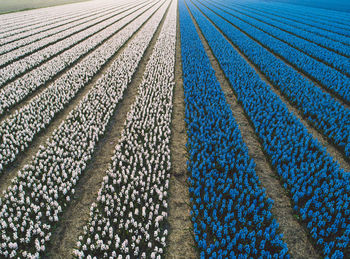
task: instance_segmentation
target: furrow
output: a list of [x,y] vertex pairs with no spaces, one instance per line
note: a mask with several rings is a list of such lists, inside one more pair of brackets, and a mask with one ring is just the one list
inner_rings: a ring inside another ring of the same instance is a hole
[[189,174],[186,167],[187,161],[187,155],[186,147],[187,137],[185,121],[185,109],[184,96],[181,51],[181,40],[179,14],[179,6],[177,12],[177,28],[176,46],[175,69],[175,81],[173,101],[174,105],[173,112],[171,130],[172,128],[172,135],[170,144],[171,156],[171,161],[172,167],[170,172],[169,195],[168,221],[169,223],[169,242],[165,258],[170,259],[184,258],[189,259],[195,259],[199,256],[195,248],[195,243],[193,235],[193,229],[190,217],[190,209],[189,185],[187,181]]

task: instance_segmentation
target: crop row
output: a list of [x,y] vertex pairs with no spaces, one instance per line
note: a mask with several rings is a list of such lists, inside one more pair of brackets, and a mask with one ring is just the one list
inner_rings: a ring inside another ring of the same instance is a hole
[[284,8],[286,7],[275,5],[264,6],[262,5],[255,5],[253,4],[249,6],[255,6],[260,10],[262,10],[268,12],[276,13],[281,16],[285,17],[290,20],[304,24],[312,28],[329,31],[337,35],[342,36],[343,39],[348,39],[346,40],[348,43],[350,34],[348,26],[343,27],[339,27],[339,25],[335,25],[333,22],[333,24],[322,21],[322,19],[313,19],[308,18],[303,14],[302,16],[294,13],[299,11],[291,11],[290,8]]
[[130,15],[134,10],[130,10],[128,11],[122,12],[116,16],[101,23],[99,23],[89,28],[78,33],[74,34],[62,41],[60,41],[45,48],[38,51],[35,51],[29,55],[8,65],[0,70],[0,86],[1,86],[32,69],[40,65],[51,58],[56,56],[67,50],[71,50],[79,43],[83,42],[80,46],[89,46],[84,44],[84,40],[89,39],[89,37],[94,36],[98,33],[108,32],[114,24],[120,20]]
[[[103,10],[107,8],[96,8],[96,5],[95,8],[85,8],[77,12],[68,11],[67,13],[63,14],[62,13],[58,14],[53,14],[49,17],[43,18],[42,17],[40,22],[32,25],[28,22],[21,25],[17,22],[15,22],[11,25],[4,27],[0,32],[0,46],[5,47],[2,45],[13,43],[19,40],[24,39],[31,36],[35,36],[35,34],[43,33],[55,28],[61,25],[67,24],[70,20],[72,21],[79,20],[81,16],[87,15],[92,12],[95,13],[96,9]],[[68,22],[65,21],[68,20]]]
[[339,42],[345,45],[349,45],[350,43],[350,39],[346,36],[340,35],[336,33],[309,25],[305,24],[302,19],[289,19],[287,15],[280,14],[272,11],[269,11],[269,9],[258,8],[254,8],[254,7],[250,5],[248,6],[239,5],[239,7],[247,8],[251,10],[253,10],[261,14],[270,16],[275,17],[279,21],[300,29],[306,31],[307,33],[316,34],[320,36],[325,37],[329,40],[333,40],[334,41]]
[[[349,257],[348,250],[350,231],[349,211],[350,199],[349,172],[344,172],[339,166],[326,152],[324,148],[310,135],[302,124],[293,114],[289,112],[286,106],[259,77],[223,36],[204,16],[192,3],[188,2],[190,8],[213,52],[234,90],[246,113],[250,119],[266,153],[271,163],[281,178],[283,185],[289,192],[294,205],[294,209],[300,216],[312,238],[320,249],[323,255],[336,258]],[[238,33],[236,37],[242,37]]]
[[180,2],[180,14],[181,44],[186,112],[186,119],[188,139],[187,146],[189,157],[188,169],[191,175],[189,179],[192,208],[192,216],[195,238],[202,258],[222,258],[265,257],[288,258],[286,245],[278,233],[278,225],[271,215],[272,200],[266,198],[266,193],[261,187],[255,171],[255,164],[248,154],[248,150],[241,137],[240,131],[214,73],[185,5]]
[[252,63],[256,65],[277,88],[286,96],[289,101],[298,107],[305,117],[309,121],[328,138],[344,151],[346,156],[350,158],[350,132],[348,123],[350,120],[350,111],[336,101],[328,94],[324,92],[293,69],[280,60],[259,44],[251,39],[233,26],[228,22],[208,9],[202,6],[201,11],[210,18],[240,51],[242,51]]
[[[208,7],[214,12],[226,19],[266,48],[276,54],[282,57],[290,63],[297,69],[303,72],[322,84],[327,89],[334,93],[342,99],[349,103],[350,101],[350,90],[348,86],[350,83],[350,78],[322,62],[315,59],[287,44],[294,41],[293,34],[284,39],[289,41],[286,43],[275,38],[267,33],[256,28],[256,23],[247,23],[235,18],[234,16],[231,16],[231,12],[223,9],[219,9],[213,6]],[[350,71],[350,64],[347,58],[341,57],[346,59],[345,63]],[[316,45],[315,51],[321,53],[322,48]],[[323,53],[324,60],[327,60],[327,53]],[[306,46],[302,49],[311,49]]]
[[[235,6],[231,1],[229,6],[223,4],[225,3],[221,1],[219,3],[223,5],[227,9],[231,9],[270,25],[302,38],[310,41],[340,54],[350,57],[350,47],[347,45],[332,39],[332,35],[328,35],[328,31],[323,31],[326,36],[321,36],[310,30],[309,30],[302,24],[287,20],[281,17],[277,17],[276,14],[272,15],[262,12],[256,11],[247,7],[241,6]],[[350,38],[349,41],[350,44]]]
[[89,222],[84,226],[84,234],[80,237],[74,254],[78,258],[164,258],[168,231],[166,222],[168,206],[167,202],[171,163],[170,158],[171,116],[173,108],[172,101],[173,97],[176,29],[176,13],[177,1],[172,1],[168,14],[149,60],[141,83],[139,87],[138,95],[128,114],[120,142],[117,146],[110,167],[107,171],[98,194],[97,202],[91,206]]
[[[98,30],[98,28],[103,28],[110,25],[114,23],[118,20],[119,16],[129,9],[126,7],[121,8],[120,12],[108,12],[106,16],[104,15],[92,20],[61,32],[39,41],[37,41],[23,47],[2,55],[1,56],[0,66],[6,65],[17,60],[19,64],[23,63],[27,59],[20,59],[27,56],[33,54],[27,58],[30,60],[36,59],[37,56],[41,57],[44,56],[44,59],[36,60],[36,64],[40,63],[54,55],[57,51],[66,49],[74,43],[76,38],[82,37],[82,35],[90,35],[92,30]],[[11,67],[15,66],[13,63]]]
[[[57,22],[52,26],[48,29],[44,29],[33,34],[29,36],[21,37],[17,38],[14,40],[9,37],[4,39],[0,39],[0,55],[4,54],[24,46],[32,45],[35,42],[51,37],[51,41],[46,41],[46,44],[36,45],[37,49],[47,46],[51,43],[56,42],[52,39],[61,40],[71,34],[68,33],[62,34],[65,30],[69,30],[75,27],[103,16],[106,17],[109,13],[114,12],[122,7],[113,7],[103,9],[99,9],[85,13],[76,17],[66,17],[66,19]],[[53,38],[52,36],[54,36],[59,33],[61,33],[60,37]],[[79,29],[84,28],[83,26]],[[24,54],[27,53],[23,51]]]
[[[281,6],[283,11],[292,15],[297,16],[301,18],[306,18],[315,22],[322,24],[324,24],[338,28],[342,28],[348,30],[350,26],[349,24],[350,20],[348,14],[344,12],[332,10],[326,10],[322,8],[318,8],[314,9],[311,7],[306,7],[306,9],[288,4],[284,5],[277,4],[273,7],[277,7]],[[323,15],[320,16],[321,12]]]
[[[0,22],[0,39],[12,36],[17,34],[25,36],[31,35],[30,31],[36,34],[37,30],[41,31],[44,29],[49,29],[56,24],[59,20],[66,19],[69,17],[77,17],[81,16],[85,12],[90,12],[96,8],[96,4],[86,4],[78,10],[68,6],[60,6],[63,8],[54,8],[46,9],[45,12],[41,13],[37,10],[33,11],[33,18],[26,17],[22,11],[19,19],[6,19],[4,14],[0,17],[7,21]],[[104,4],[99,6],[99,8],[110,7],[112,6],[110,2],[109,4]],[[11,17],[16,14],[12,13]]]
[[58,74],[68,69],[80,59],[88,54],[114,35],[121,29],[126,26],[153,5],[149,6],[138,6],[125,13],[124,12],[122,17],[118,17],[118,21],[97,33],[92,35],[93,36],[87,35],[88,39],[78,44],[42,65],[3,87],[0,91],[0,115],[4,113],[5,111],[21,101],[41,87],[45,86],[49,82]]
[[[297,14],[314,19],[316,19],[320,20],[320,22],[324,23],[325,21],[329,21],[335,25],[342,26],[349,26],[350,19],[349,15],[345,12],[338,11],[330,9],[316,8],[308,6],[300,6],[298,7],[294,5],[285,4],[287,5],[280,5],[285,11],[286,10],[292,14]],[[277,4],[276,7],[279,6]]]
[[45,251],[54,227],[57,223],[63,211],[70,202],[74,195],[76,185],[84,171],[97,142],[105,130],[106,126],[132,77],[164,13],[167,6],[163,4],[144,26],[123,52],[109,68],[107,72],[94,86],[79,104],[60,125],[46,143],[38,152],[30,163],[23,168],[7,190],[0,202],[0,214],[2,219],[0,226],[0,254],[6,257],[37,258]]
[[124,6],[119,4],[116,6],[111,6],[103,8],[99,7],[100,8],[87,9],[83,8],[84,12],[69,13],[62,17],[58,17],[57,19],[53,20],[46,20],[45,24],[44,21],[40,27],[32,30],[21,32],[23,33],[16,33],[10,36],[6,36],[0,39],[1,53],[2,53],[12,46],[17,47],[16,43],[17,44],[23,43],[27,45],[30,40],[34,41],[43,38],[48,36],[46,35],[53,35],[52,31],[55,32],[57,28],[78,22],[85,18],[92,17],[97,15],[108,11],[108,9],[122,8]]
[[[328,68],[329,73],[334,74],[330,68],[331,67],[345,74],[350,74],[350,69],[349,58],[340,55],[334,52],[319,46],[309,41],[303,39],[296,36],[257,20],[243,15],[231,9],[217,7],[217,5],[209,4],[210,8],[219,13],[225,18],[229,17],[232,22],[243,30],[248,32],[252,37],[257,38],[272,49],[286,49],[289,56],[285,54],[283,56],[293,60],[301,60],[305,63],[311,63],[312,67],[321,67],[326,71]],[[317,74],[313,73],[312,75],[317,78]],[[326,64],[328,66],[324,66],[322,63]],[[276,52],[282,52],[277,50]]]
[[13,161],[18,153],[28,147],[29,144],[40,131],[47,127],[57,113],[63,110],[68,103],[72,100],[79,90],[85,87],[98,72],[101,68],[118,50],[140,27],[146,20],[161,4],[156,4],[111,38],[58,79],[41,93],[33,98],[30,103],[23,107],[0,125],[0,140],[2,140],[0,146],[0,168]]

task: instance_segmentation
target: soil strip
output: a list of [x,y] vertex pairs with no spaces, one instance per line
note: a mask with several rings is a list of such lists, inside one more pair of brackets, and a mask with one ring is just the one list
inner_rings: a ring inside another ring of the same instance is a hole
[[185,120],[185,111],[184,94],[182,72],[180,32],[179,11],[177,9],[177,33],[176,48],[175,71],[175,85],[173,99],[173,111],[171,128],[172,130],[172,136],[170,145],[171,153],[171,162],[172,166],[170,175],[169,196],[169,212],[168,216],[169,228],[169,232],[167,252],[165,258],[172,259],[189,259],[200,258],[195,248],[195,243],[193,237],[193,229],[190,217],[189,194],[189,187],[187,182],[188,174],[186,163],[187,162],[186,153],[187,155],[186,146],[187,138]]

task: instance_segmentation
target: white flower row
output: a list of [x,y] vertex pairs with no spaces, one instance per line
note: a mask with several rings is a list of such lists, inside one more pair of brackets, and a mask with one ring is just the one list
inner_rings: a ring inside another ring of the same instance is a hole
[[[86,52],[94,47],[104,39],[115,32],[113,29],[116,30],[120,24],[125,24],[125,21],[129,21],[136,16],[132,13],[136,11],[134,10],[129,10],[122,13],[113,18],[96,25],[88,29],[73,35],[63,41],[58,42],[17,61],[5,67],[0,70],[0,85],[4,84],[8,81],[25,72],[35,66],[39,65],[57,53],[64,51],[56,60],[60,60],[66,55],[72,55],[71,53],[78,51],[77,49],[81,48],[85,49]],[[105,37],[101,37],[101,35],[105,35]],[[82,51],[78,52],[82,54]],[[50,59],[48,62],[52,62]]]
[[0,46],[1,44],[0,53],[3,52],[2,48],[5,47],[4,44],[12,46],[11,45],[24,40],[27,42],[31,39],[40,39],[39,36],[43,37],[48,34],[53,35],[53,31],[57,29],[56,27],[63,26],[67,26],[65,25],[73,22],[78,21],[88,16],[91,16],[107,11],[112,8],[120,8],[124,6],[121,4],[116,5],[102,6],[104,7],[98,6],[92,6],[88,8],[87,7],[80,10],[75,10],[77,11],[70,10],[70,12],[66,13],[52,19],[46,19],[45,23],[41,22],[33,29],[27,30],[29,26],[21,28],[24,32],[14,33],[13,30],[8,32],[9,35],[5,36],[6,33],[1,34],[6,37],[0,37]]
[[84,235],[79,237],[77,244],[78,249],[73,252],[77,258],[160,258],[164,256],[168,231],[166,222],[168,205],[167,201],[170,171],[170,156],[171,118],[173,106],[172,101],[173,97],[175,54],[177,1],[172,1],[168,14],[145,71],[138,95],[128,114],[120,143],[116,147],[116,151],[112,159],[112,163],[107,171],[98,194],[97,202],[91,206],[89,222],[84,227]]
[[[12,67],[16,67],[16,64],[25,64],[27,69],[30,63],[38,64],[48,59],[53,55],[60,51],[66,49],[72,45],[76,40],[91,34],[92,31],[97,31],[99,27],[100,29],[112,24],[117,21],[120,16],[124,16],[124,13],[116,15],[114,14],[120,11],[118,10],[114,13],[103,16],[79,25],[75,27],[66,30],[55,34],[49,37],[43,39],[39,41],[34,42],[21,48],[16,49],[0,56],[0,66],[18,60],[19,61],[12,65]],[[23,59],[17,60],[20,58],[24,55],[28,55],[33,54]],[[122,12],[127,9],[127,6],[120,9],[121,13]],[[62,40],[60,39],[66,37],[69,37]],[[94,26],[90,28],[85,29],[90,26]],[[3,75],[4,71],[0,74]],[[109,18],[106,20],[104,19]],[[44,46],[49,45],[46,47]]]
[[24,150],[37,134],[48,125],[57,113],[63,110],[66,104],[76,95],[78,91],[84,87],[101,68],[135,32],[158,7],[161,4],[156,4],[140,16],[111,38],[58,79],[41,93],[33,98],[31,102],[23,107],[0,125],[0,173],[3,166],[13,161],[18,153]]
[[[65,17],[61,17],[48,25],[45,25],[35,30],[22,34],[17,34],[7,38],[0,39],[0,55],[7,53],[21,47],[24,48],[24,45],[31,46],[28,44],[33,44],[38,41],[51,38],[51,42],[56,42],[53,40],[57,40],[66,36],[72,33],[72,31],[68,31],[77,25],[77,31],[88,26],[91,26],[90,20],[97,22],[99,21],[97,19],[103,16],[105,17],[112,12],[122,8],[119,4],[117,7],[113,6],[102,8],[98,8],[96,7],[92,10],[86,10],[78,15],[76,13],[74,16],[68,15]],[[86,23],[85,27],[80,27],[82,23]],[[57,33],[60,33],[61,37],[58,37]],[[46,44],[49,44],[50,42],[46,41]]]
[[[83,10],[79,10],[78,12],[73,12],[75,11],[71,9],[64,12],[62,10],[58,12],[52,9],[48,9],[47,13],[39,15],[40,14],[35,14],[26,17],[22,11],[22,19],[16,16],[17,12],[9,14],[7,19],[0,19],[0,39],[12,36],[18,34],[25,33],[31,30],[35,30],[41,27],[49,25],[49,23],[56,22],[56,20],[61,19],[70,15],[74,15],[74,13],[82,13],[85,9],[84,7]],[[5,15],[1,15],[0,18],[4,18]]]
[[4,257],[37,258],[44,252],[52,234],[53,228],[59,219],[62,212],[74,196],[76,184],[81,176],[100,136],[104,133],[106,126],[132,77],[165,11],[166,5],[162,6],[135,37],[104,75],[94,86],[79,104],[53,134],[53,135],[34,157],[31,163],[25,166],[19,173],[0,201],[0,254]]
[[135,11],[135,9],[130,10],[123,15],[129,14],[129,16],[117,22],[111,26],[90,37],[86,40],[78,44],[42,65],[3,87],[0,91],[0,115],[4,113],[5,111],[21,101],[30,94],[39,88],[44,86],[57,74],[65,70],[69,66],[73,64],[81,57],[102,43],[102,41],[114,34],[121,28],[126,25],[147,9],[142,7],[139,11]]
[[[29,17],[24,15],[24,12],[18,12],[0,16],[4,20],[0,20],[0,39],[11,36],[17,34],[26,33],[30,31],[33,31],[47,25],[55,23],[57,19],[67,17],[67,15],[81,14],[92,10],[96,7],[98,3],[91,1],[84,4],[77,5],[71,6],[66,5],[59,8],[55,7],[45,8],[47,10],[42,9],[32,10],[33,14]],[[100,9],[108,6],[112,4],[112,2],[102,3],[104,4],[98,5]],[[40,15],[38,11],[44,11]],[[15,18],[16,15],[19,15],[19,18]],[[5,16],[11,16],[6,19]]]

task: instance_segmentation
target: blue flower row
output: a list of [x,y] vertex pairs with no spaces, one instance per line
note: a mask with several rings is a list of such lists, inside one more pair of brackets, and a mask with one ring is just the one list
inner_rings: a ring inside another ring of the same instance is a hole
[[[285,43],[286,41],[292,45],[297,45],[295,39],[299,39],[296,36],[288,34],[278,29],[263,24],[249,17],[245,17],[241,14],[224,7],[217,8],[215,5],[205,5],[214,11],[218,13],[241,29],[274,53],[284,58],[299,70],[310,76],[330,91],[334,93],[346,102],[350,103],[350,78],[329,66],[307,55]],[[331,54],[333,53],[316,45],[312,44],[315,52],[320,53],[324,50]],[[299,48],[307,52],[311,47],[306,44]],[[347,66],[350,71],[350,64],[349,59],[338,55],[340,57],[346,59]],[[326,60],[328,53],[323,53],[320,57]],[[275,39],[277,38],[284,40],[282,41]],[[246,22],[242,22],[243,18]],[[275,38],[270,35],[277,36]],[[350,50],[350,46],[346,48]],[[254,26],[258,27],[259,29],[255,28]],[[234,17],[235,15],[238,19]]]
[[[264,149],[273,166],[281,177],[284,187],[289,190],[294,206],[294,210],[300,214],[312,238],[321,249],[324,256],[333,256],[337,258],[349,256],[348,251],[350,231],[350,196],[349,173],[343,171],[332,159],[318,142],[314,140],[301,123],[288,110],[286,106],[259,77],[254,71],[226,40],[191,2],[188,2],[191,10],[209,44],[236,93],[239,100],[254,126],[255,130],[261,141]],[[232,29],[228,24],[225,29],[221,23],[220,26],[223,30]],[[236,37],[242,37],[238,33]]]
[[[256,38],[265,45],[274,50],[276,47],[278,55],[281,51],[283,56],[294,63],[298,60],[303,60],[303,63],[312,63],[311,72],[320,67],[324,70],[328,69],[332,76],[334,73],[332,68],[336,69],[342,73],[350,75],[350,66],[349,59],[332,51],[321,47],[316,44],[298,37],[274,27],[241,14],[231,9],[225,8],[211,3],[207,5],[207,1],[205,4],[216,12],[233,22],[236,25],[249,34],[254,38]],[[313,76],[317,79],[317,74],[314,72]],[[285,48],[288,52],[283,51]],[[306,72],[310,72],[307,69]]]
[[[311,82],[306,79],[296,71],[277,58],[267,50],[237,29],[228,22],[214,13],[202,5],[198,5],[201,9],[230,39],[248,58],[253,63],[260,69],[273,84],[279,88],[284,95],[288,98],[290,102],[297,106],[307,120],[308,120],[320,131],[340,148],[345,151],[346,156],[350,158],[350,110],[346,109],[339,103],[333,99],[330,95],[325,93]],[[236,24],[232,17],[226,16],[226,19]],[[250,34],[257,36],[259,31],[251,31]],[[266,33],[261,38],[267,39]],[[221,10],[220,15],[225,15]]]
[[[349,38],[350,34],[349,29],[349,25],[344,24],[350,21],[344,17],[341,12],[337,12],[334,16],[336,19],[336,21],[325,21],[323,17],[316,17],[320,15],[316,14],[317,13],[321,14],[322,10],[318,9],[314,14],[310,16],[310,11],[311,9],[304,6],[302,7],[303,9],[307,8],[307,11],[302,13],[299,7],[293,7],[290,5],[282,5],[275,3],[271,5],[266,5],[258,3],[250,3],[249,6],[254,6],[260,9],[268,12],[277,14],[284,17],[289,20],[303,24],[306,27],[311,28],[311,30],[321,34],[322,35],[327,32],[327,34],[333,38],[338,41],[343,42],[348,44],[350,39]],[[330,10],[327,10],[327,13],[330,13]],[[342,21],[342,24],[338,23]]]
[[[265,23],[291,33],[305,39],[338,53],[350,57],[350,46],[347,45],[341,42],[336,41],[332,36],[332,34],[325,31],[322,33],[325,35],[320,35],[316,33],[306,25],[283,18],[278,13],[270,14],[259,9],[255,9],[250,6],[237,6],[234,2],[230,2],[229,5],[224,5],[227,2],[221,1],[216,1],[225,6],[225,8],[233,9],[239,12],[248,16],[256,18]],[[350,44],[350,38],[349,41]]]
[[248,151],[241,137],[240,132],[211,66],[209,59],[206,55],[190,16],[183,1],[179,5],[180,11],[180,19],[182,62],[186,110],[186,121],[188,129],[188,141],[187,146],[189,154],[188,169],[191,175],[189,179],[192,210],[191,214],[194,228],[195,240],[200,251],[201,258],[224,258],[245,257],[288,258],[286,245],[278,233],[278,225],[271,215],[272,200],[266,198],[265,191],[260,187],[260,183],[256,174],[254,161],[249,158]]

